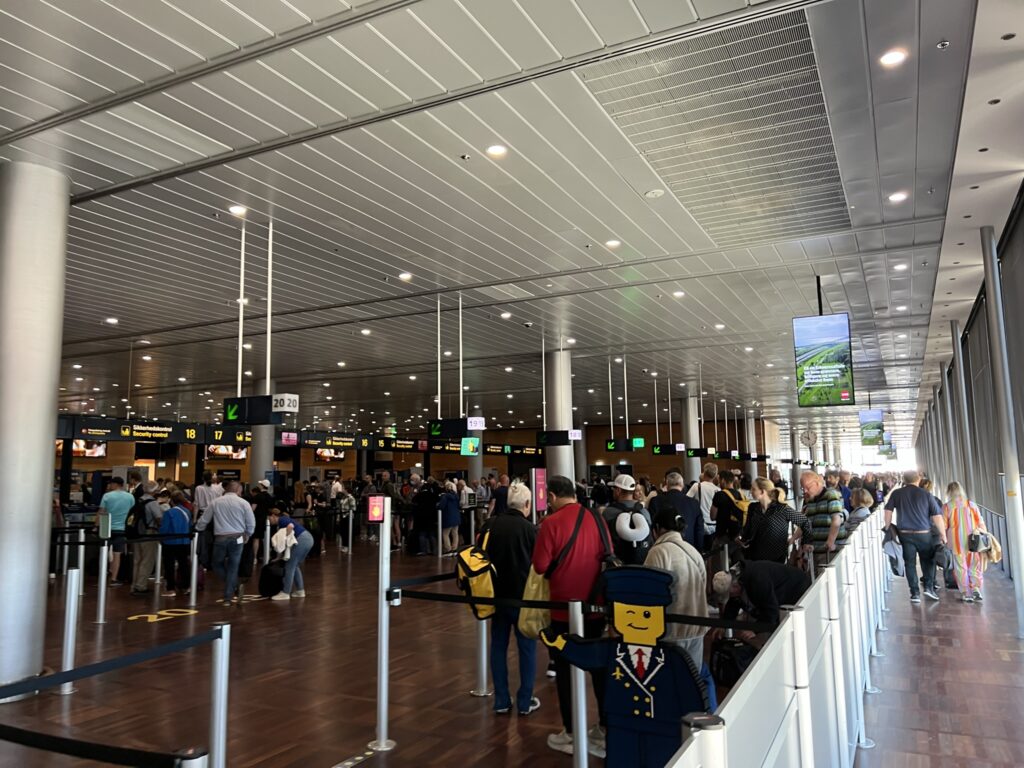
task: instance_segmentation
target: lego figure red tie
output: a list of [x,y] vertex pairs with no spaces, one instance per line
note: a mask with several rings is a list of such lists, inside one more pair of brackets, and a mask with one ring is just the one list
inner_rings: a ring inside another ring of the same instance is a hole
[[645,674],[644,655],[644,651],[639,649],[635,652],[636,660],[635,669],[640,680],[643,680]]

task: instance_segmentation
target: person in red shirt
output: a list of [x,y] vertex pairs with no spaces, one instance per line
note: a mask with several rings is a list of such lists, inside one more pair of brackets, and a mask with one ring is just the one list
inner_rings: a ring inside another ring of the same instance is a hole
[[[557,602],[590,600],[601,572],[603,559],[610,554],[610,535],[602,517],[576,503],[575,483],[565,476],[552,476],[547,483],[549,514],[541,523],[532,559],[532,566],[537,573],[546,575],[550,583],[550,600]],[[561,732],[549,735],[547,742],[550,748],[568,754],[573,754],[572,716],[570,664],[557,655],[554,660],[560,712],[564,727]],[[591,673],[601,723],[591,728],[588,734],[588,751],[598,757],[605,757],[605,715],[603,706],[605,682],[604,674]],[[605,621],[602,615],[585,616],[584,638],[600,638],[604,632]],[[551,613],[551,631],[556,634],[568,634],[568,611],[553,609]]]

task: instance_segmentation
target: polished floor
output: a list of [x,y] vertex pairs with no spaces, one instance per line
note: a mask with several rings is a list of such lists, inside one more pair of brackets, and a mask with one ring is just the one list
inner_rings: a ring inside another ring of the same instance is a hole
[[[219,606],[217,582],[210,578],[194,615],[157,620],[131,617],[187,606],[187,598],[130,597],[125,586],[109,589],[108,624],[95,625],[95,585],[91,579],[82,606],[77,666],[204,631],[217,621],[232,624],[230,687],[229,762],[230,767],[329,768],[362,754],[375,732],[377,548],[364,543],[351,558],[331,549],[323,559],[312,558],[304,565],[308,598],[288,602],[252,601],[235,608]],[[543,707],[528,717],[493,715],[493,699],[469,696],[475,682],[474,656],[476,623],[463,605],[407,600],[392,612],[391,736],[399,745],[394,752],[367,760],[366,766],[570,766],[572,758],[547,749],[546,735],[560,728],[554,682],[545,677],[546,653],[541,649],[536,691]],[[2,722],[95,741],[170,751],[208,743],[210,651],[200,648],[83,682],[71,697],[48,694],[0,707]],[[0,742],[0,768],[96,765],[82,760],[54,756]],[[64,590],[60,576],[49,592],[46,664],[59,666]],[[392,561],[395,579],[451,571],[452,560],[398,556]],[[513,653],[511,677],[517,679]]]
[[858,750],[857,768],[1018,768],[1024,764],[1024,642],[1017,639],[1012,582],[997,569],[988,570],[983,604],[961,604],[957,593],[940,591],[940,603],[925,600],[921,605],[910,605],[906,579],[894,581],[887,617],[889,631],[880,634],[880,646],[886,657],[871,660],[872,682],[883,692],[865,697],[866,734],[877,743],[873,750]]
[[[90,579],[82,607],[77,663],[81,665],[197,633],[222,620],[232,623],[229,747],[230,767],[330,768],[362,754],[374,735],[376,642],[376,549],[364,543],[351,558],[331,549],[323,559],[310,559],[305,567],[309,597],[284,603],[256,600],[235,608],[219,606],[213,579],[194,615],[163,618],[156,610],[186,607],[186,599],[132,598],[123,587],[110,590],[107,625],[94,625],[95,587]],[[1024,644],[1013,637],[1012,585],[996,571],[989,577],[984,605],[963,605],[944,593],[942,602],[910,606],[905,581],[894,583],[888,632],[880,638],[886,657],[872,660],[873,681],[883,692],[866,699],[867,732],[878,747],[858,753],[858,768],[1005,768],[1024,765]],[[476,624],[464,606],[408,600],[392,611],[391,735],[398,749],[363,762],[365,766],[570,766],[572,760],[545,747],[546,735],[559,727],[554,685],[539,669],[536,690],[543,708],[528,718],[493,715],[492,700],[469,696],[475,681],[473,656]],[[2,722],[90,740],[169,751],[207,743],[210,654],[204,647],[83,682],[72,696],[45,694],[0,708]],[[0,743],[0,768],[94,765]],[[50,588],[46,664],[59,664],[64,589],[60,577]],[[397,556],[392,566],[396,578],[448,571],[451,561]]]

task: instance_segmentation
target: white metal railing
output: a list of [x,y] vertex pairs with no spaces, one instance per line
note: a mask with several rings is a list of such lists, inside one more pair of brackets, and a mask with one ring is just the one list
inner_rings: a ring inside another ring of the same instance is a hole
[[823,766],[852,767],[857,747],[866,749],[875,746],[865,733],[864,694],[879,692],[871,683],[869,657],[881,656],[876,643],[876,631],[884,631],[885,595],[889,590],[890,572],[882,552],[881,514],[875,513],[858,527],[833,562],[827,566],[796,606],[785,611],[782,622],[713,716],[687,718],[692,733],[668,765],[672,768],[727,768],[731,766],[761,766],[765,768],[813,768]]
[[1007,533],[1006,515],[978,504],[986,529],[994,535],[1004,549],[1003,556],[996,566],[1012,579],[1013,575],[1011,562],[1007,548],[1011,543]]

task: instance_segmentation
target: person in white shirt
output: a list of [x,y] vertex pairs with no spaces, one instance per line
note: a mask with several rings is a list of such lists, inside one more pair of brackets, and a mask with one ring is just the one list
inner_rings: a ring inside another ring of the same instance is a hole
[[215,500],[223,495],[223,486],[217,482],[217,478],[216,474],[210,471],[205,471],[203,477],[203,483],[195,488],[194,498],[195,516],[197,520],[201,515],[210,505]]
[[239,497],[240,485],[237,480],[229,480],[224,483],[223,494],[209,505],[196,524],[196,529],[203,532],[212,521],[214,528],[213,571],[224,581],[224,605],[240,602],[237,594],[239,565],[243,546],[253,535],[255,528],[255,518],[251,503]]
[[330,488],[330,497],[331,502],[334,502],[342,491],[343,490],[343,486],[341,482],[340,477],[335,477],[335,478]]
[[708,463],[704,465],[700,482],[693,484],[687,493],[689,497],[698,499],[704,520],[705,530],[705,535],[712,538],[716,530],[716,524],[711,515],[712,502],[716,493],[720,490],[715,481],[719,473],[719,467],[713,463]]

